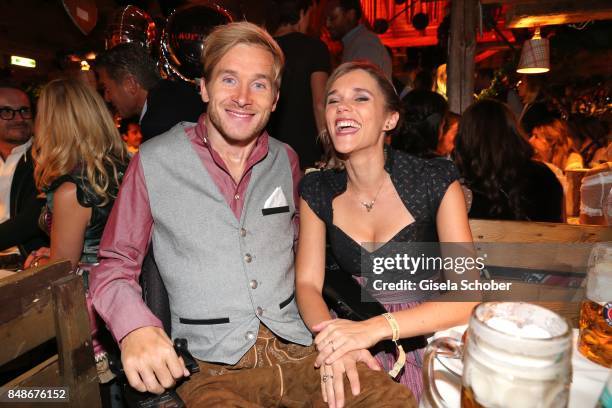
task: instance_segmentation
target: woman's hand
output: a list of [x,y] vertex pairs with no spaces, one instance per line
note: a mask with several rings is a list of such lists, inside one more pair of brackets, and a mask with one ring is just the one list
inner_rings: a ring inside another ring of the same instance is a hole
[[353,396],[359,395],[360,391],[360,386],[359,377],[357,369],[357,363],[361,362],[367,365],[371,369],[378,371],[381,369],[374,357],[366,350],[360,350],[347,353],[330,365],[325,364],[320,368],[322,396],[324,401],[331,408],[342,408],[345,402],[344,387],[344,374],[348,378]]
[[[320,333],[314,339],[319,354],[315,362],[315,366],[319,367],[325,364],[332,364],[339,358],[349,352],[369,348],[383,339],[385,334],[381,332],[381,328],[376,319],[371,319],[364,321],[358,322],[342,319],[335,319],[321,322],[313,327],[313,331]],[[383,320],[382,324],[387,324]]]
[[47,263],[49,259],[51,254],[50,252],[50,248],[46,247],[42,247],[38,249],[31,252],[26,259],[24,263],[24,269],[32,267],[36,267]]

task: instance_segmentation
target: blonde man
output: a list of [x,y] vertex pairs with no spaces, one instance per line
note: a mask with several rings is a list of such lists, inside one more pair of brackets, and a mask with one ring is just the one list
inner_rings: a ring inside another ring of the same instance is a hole
[[[369,370],[361,361],[374,365],[371,355],[362,349],[337,364],[332,375],[322,375],[314,366],[316,356],[311,335],[299,315],[294,297],[294,243],[298,213],[297,184],[300,178],[298,158],[292,149],[267,135],[264,129],[278,98],[284,56],[278,46],[266,32],[251,23],[235,23],[219,28],[208,36],[204,49],[204,78],[200,90],[208,112],[195,124],[182,124],[144,144],[131,163],[101,244],[101,262],[91,278],[94,305],[121,345],[123,365],[131,385],[141,391],[160,393],[187,374],[183,361],[174,352],[171,341],[141,299],[138,279],[150,237],[161,275],[169,295],[173,337],[185,337],[201,371],[178,387],[178,393],[188,406],[324,406],[322,385],[330,407],[343,406],[345,401],[353,406],[406,406],[413,396],[379,371]],[[344,391],[343,372],[350,378],[352,390]],[[360,393],[359,377],[364,385]]]

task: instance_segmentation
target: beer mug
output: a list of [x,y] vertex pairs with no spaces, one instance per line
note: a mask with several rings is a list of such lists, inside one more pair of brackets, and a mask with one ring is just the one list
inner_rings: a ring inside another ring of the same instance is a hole
[[579,325],[580,331],[578,346],[579,352],[589,359],[608,368],[612,367],[612,243],[598,243],[593,249],[588,262],[586,298],[581,304]]
[[533,304],[517,302],[491,302],[477,305],[470,318],[465,344],[454,338],[440,338],[433,341],[425,350],[424,363],[424,398],[430,406],[447,407],[436,387],[433,377],[433,358],[440,353],[456,357],[462,356],[463,362],[461,397],[461,407],[466,408],[504,408],[508,407],[539,408],[567,407],[571,377],[571,363],[572,341],[570,326],[562,317],[547,309]]

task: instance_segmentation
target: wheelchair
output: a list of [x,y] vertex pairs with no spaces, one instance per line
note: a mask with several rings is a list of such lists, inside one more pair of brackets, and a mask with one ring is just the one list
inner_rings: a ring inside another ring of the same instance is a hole
[[[159,273],[154,257],[153,250],[151,247],[143,262],[140,278],[143,300],[155,316],[162,321],[164,331],[171,337],[171,317],[167,291]],[[131,387],[123,370],[119,350],[109,356],[109,364],[112,371],[116,376],[116,380],[122,391],[124,403],[130,408],[182,408],[186,406],[174,389],[170,389],[159,395],[146,392],[140,392]],[[178,355],[182,357],[189,372],[193,374],[199,371],[198,363],[188,350],[188,343],[186,339],[174,339],[174,348]]]

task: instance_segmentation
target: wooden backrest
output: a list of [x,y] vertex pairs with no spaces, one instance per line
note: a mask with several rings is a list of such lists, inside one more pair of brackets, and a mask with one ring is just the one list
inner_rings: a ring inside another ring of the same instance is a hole
[[0,367],[51,339],[56,339],[58,353],[2,386],[2,391],[17,387],[68,387],[70,400],[66,406],[95,408],[101,406],[97,374],[94,360],[82,278],[72,273],[70,262],[62,261],[37,268],[29,269],[0,280],[0,298],[2,302],[0,309]]
[[470,219],[470,225],[474,241],[479,242],[529,243],[588,243],[612,241],[612,227],[589,225],[574,225],[557,223],[488,220]]
[[583,274],[591,250],[594,243],[612,241],[612,228],[603,226],[514,221],[480,220],[470,220],[470,225],[474,241],[478,249],[486,248],[488,264],[530,269],[562,271],[573,273]]
[[[575,276],[583,275],[587,272],[585,267],[593,243],[612,241],[612,227],[585,225],[574,225],[555,223],[487,220],[471,219],[470,224],[474,241],[480,254],[486,247],[488,265],[545,271],[566,272]],[[521,297],[514,300],[543,299],[539,303],[556,311],[570,320],[577,327],[579,303],[585,296],[584,286],[578,288],[520,282],[515,282],[512,287],[521,289],[515,293]],[[514,250],[511,244],[519,244],[520,250]],[[484,300],[496,300],[491,297]],[[547,244],[564,244],[562,245],[545,245]],[[489,246],[485,243],[496,243]],[[556,299],[548,302],[547,299]]]

